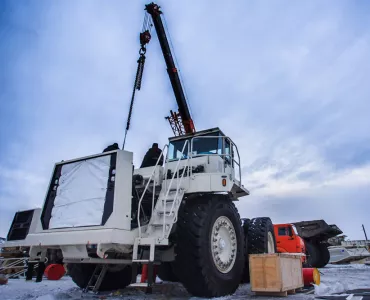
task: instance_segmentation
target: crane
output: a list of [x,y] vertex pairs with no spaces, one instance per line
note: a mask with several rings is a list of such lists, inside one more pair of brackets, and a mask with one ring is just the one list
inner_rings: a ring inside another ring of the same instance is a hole
[[145,6],[146,13],[144,20],[143,28],[140,34],[140,41],[141,47],[139,52],[140,56],[138,60],[138,65],[130,107],[127,123],[125,137],[123,147],[124,148],[127,132],[129,128],[135,94],[136,89],[140,91],[145,61],[146,45],[151,41],[151,23],[148,15],[150,15],[155,28],[162,52],[166,65],[170,81],[178,107],[178,112],[171,111],[167,119],[175,136],[194,133],[196,130],[189,109],[184,91],[171,49],[161,17],[162,12],[157,4],[151,3]]
[[[163,24],[161,16],[162,12],[157,4],[151,3],[146,5],[145,9],[152,19],[161,48],[162,52],[167,68],[167,70],[171,84],[178,106],[178,112],[170,111],[170,116],[166,117],[170,124],[175,135],[179,135],[193,133],[195,132],[194,124],[190,114],[185,95],[174,59],[170,47]],[[144,39],[144,41],[150,41],[148,39]]]

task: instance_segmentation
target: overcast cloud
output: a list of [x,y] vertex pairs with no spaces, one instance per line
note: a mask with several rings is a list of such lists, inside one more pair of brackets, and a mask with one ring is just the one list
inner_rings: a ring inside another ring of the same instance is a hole
[[[161,1],[187,92],[196,128],[200,130],[218,126],[237,143],[242,159],[243,183],[252,193],[238,203],[239,212],[245,217],[270,216],[275,223],[319,219],[337,224],[351,239],[363,239],[361,223],[370,230],[369,212],[370,176],[370,59],[370,5],[365,1],[194,1]],[[0,2],[0,235],[5,236],[16,211],[42,205],[54,162],[101,152],[105,146],[115,141],[122,143],[139,50],[138,36],[144,16],[144,1],[4,1]],[[137,95],[126,149],[134,152],[134,163],[138,166],[147,148],[156,140],[162,147],[172,132],[164,118],[176,105],[155,34],[148,48],[142,89]]]

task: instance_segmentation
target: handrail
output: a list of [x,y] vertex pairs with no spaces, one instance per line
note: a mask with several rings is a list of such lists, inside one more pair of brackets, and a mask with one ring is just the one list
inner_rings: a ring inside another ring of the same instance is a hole
[[[239,173],[240,185],[242,184],[241,171],[240,157],[237,145],[228,137],[226,136],[196,136],[192,138],[191,139],[191,145],[189,153],[188,158],[191,157],[191,158],[199,156],[229,156],[231,157],[233,162],[238,165],[239,169]],[[234,145],[238,156],[238,161],[235,160],[231,148],[230,149],[230,153],[228,154],[224,153],[218,154],[217,153],[213,154],[207,154],[193,155],[193,143],[194,139],[200,139],[203,138],[222,138],[223,140],[227,139],[230,143],[230,146]]]
[[[189,173],[190,168],[189,163],[188,161],[188,165],[184,167],[184,168],[179,181],[177,181],[177,187],[176,192],[175,199],[177,199],[178,191],[181,185],[182,181],[184,177],[184,174],[187,168]],[[172,204],[170,211],[170,213],[172,212],[175,204],[175,200]],[[178,222],[177,221],[177,214],[174,220],[174,223]],[[189,162],[189,159],[188,160]],[[189,174],[190,176],[190,173]]]
[[[168,187],[166,185],[167,190],[164,199],[161,201],[164,201],[164,206],[163,204],[164,209],[163,220],[163,232],[162,239],[164,238],[165,232],[165,228],[166,210],[165,212],[167,198],[169,194],[175,176],[178,171],[179,166],[181,159],[182,156],[185,150],[185,148],[189,141],[187,139],[184,144],[181,152],[181,156],[177,161],[177,163],[171,179],[170,183]],[[174,207],[174,203],[178,194],[178,186],[177,185],[175,197],[170,210],[170,215]],[[182,177],[185,171],[185,166],[182,173]]]
[[[138,213],[137,217],[138,221],[139,237],[140,239],[141,237],[141,232],[140,215],[140,209],[142,201],[150,183],[151,182],[156,170],[156,168],[162,156],[163,158],[164,156],[164,152],[167,147],[168,149],[168,145],[166,144],[163,148],[163,149],[155,165],[150,177],[149,178],[144,190],[140,198],[138,206]],[[154,200],[154,196],[152,200],[153,202]],[[153,208],[153,205],[152,206]],[[152,212],[153,214],[153,211]]]
[[15,266],[20,262],[24,262],[24,261],[29,259],[27,258],[5,258],[0,260],[2,261],[0,262],[14,261],[9,264],[5,266],[4,267],[1,263],[0,268],[0,270],[4,270],[10,268],[19,268],[23,266]]
[[[29,260],[29,258],[27,257],[23,257],[19,258],[1,258],[0,261],[0,271],[3,271],[9,269],[22,269],[14,273],[6,274],[5,276],[8,278],[16,277],[21,275],[25,273],[27,268],[27,263]],[[7,265],[2,265],[6,262],[8,262],[9,261],[14,261]],[[33,267],[37,268],[38,266],[38,264],[37,264]],[[23,265],[18,265],[19,263],[23,263]]]

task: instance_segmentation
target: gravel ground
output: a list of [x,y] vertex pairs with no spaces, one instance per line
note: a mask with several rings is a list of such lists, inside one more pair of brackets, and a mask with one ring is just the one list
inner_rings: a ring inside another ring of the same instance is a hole
[[[132,288],[128,288],[124,290],[108,294],[103,294],[98,296],[90,294],[82,294],[81,290],[75,286],[72,280],[67,276],[58,281],[49,281],[45,280],[41,283],[29,282],[22,280],[13,279],[9,281],[7,285],[0,286],[0,300],[24,300],[28,299],[39,300],[72,300],[84,298],[91,299],[99,299],[117,300],[128,299],[132,300],[153,299],[199,299],[188,294],[181,284],[165,283],[159,283],[155,287],[152,295],[147,295],[143,292]],[[321,270],[320,268],[322,283],[315,291],[316,295],[327,295],[335,293],[342,293],[348,290],[362,288],[370,288],[370,266],[362,265],[345,265],[339,266],[333,265],[329,265]],[[240,286],[234,295],[214,299],[243,299],[250,298],[262,300],[271,299],[267,297],[256,297],[250,290],[250,284],[245,284]],[[313,299],[315,295],[297,294],[288,296],[290,300],[298,299],[303,300]]]

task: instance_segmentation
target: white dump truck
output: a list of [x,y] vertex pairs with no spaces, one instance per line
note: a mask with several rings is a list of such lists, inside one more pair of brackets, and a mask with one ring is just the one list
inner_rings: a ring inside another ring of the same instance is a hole
[[275,242],[271,220],[263,218],[241,220],[233,201],[250,194],[241,182],[240,159],[238,149],[231,139],[225,136],[220,129],[216,128],[189,135],[170,138],[161,155],[165,156],[164,166],[159,165],[160,157],[155,166],[135,169],[133,165],[133,152],[118,150],[62,162],[55,165],[42,209],[16,213],[4,247],[29,246],[30,262],[43,262],[48,249],[60,249],[71,277],[79,287],[97,291],[123,288],[135,282],[138,264],[158,265],[160,277],[165,280],[180,281],[193,295],[209,297],[232,294],[242,280],[247,281],[249,274],[247,258],[248,253],[261,253],[275,250]]

